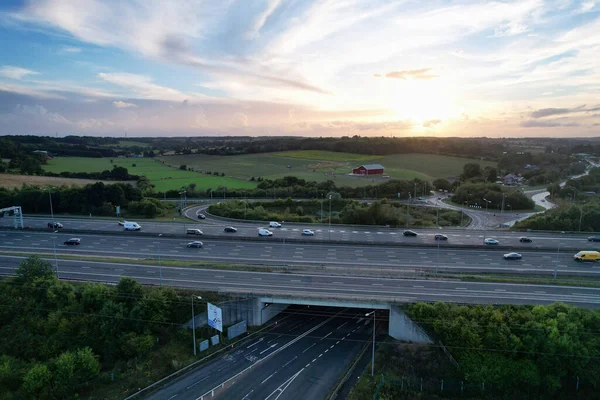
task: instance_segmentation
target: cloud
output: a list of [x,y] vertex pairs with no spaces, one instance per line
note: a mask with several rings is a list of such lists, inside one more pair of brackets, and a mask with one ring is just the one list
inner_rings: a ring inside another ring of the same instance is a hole
[[49,112],[46,108],[40,105],[29,106],[27,105],[17,104],[14,109],[14,114],[21,115],[29,117],[42,119],[46,120],[50,122],[61,124],[70,124],[72,123],[60,114]]
[[130,103],[122,101],[118,100],[120,101],[113,101],[112,103],[115,107],[120,108],[137,108],[137,105],[133,103]]
[[0,69],[0,76],[7,78],[16,80],[20,80],[30,75],[36,75],[40,73],[34,71],[18,67],[10,66],[5,66]]
[[572,108],[549,108],[539,109],[531,113],[531,118],[542,118],[550,116],[576,113],[587,112],[592,112],[600,110],[600,106],[589,107],[587,108],[583,105],[578,107]]
[[[422,69],[409,70],[393,71],[386,74],[385,75],[386,78],[401,79],[405,79],[403,80],[409,79],[426,80],[433,79],[439,77],[438,75],[429,74],[428,72],[431,71],[431,68],[426,68]],[[375,77],[381,77],[381,74],[374,74]]]
[[147,99],[154,99],[178,101],[182,101],[190,97],[190,96],[179,91],[152,83],[152,79],[146,76],[128,73],[99,73],[97,76],[105,81],[128,89],[137,96]]
[[67,53],[81,53],[82,51],[83,50],[79,47],[67,46],[63,46],[61,49],[62,52]]
[[239,112],[234,115],[234,122],[235,122],[237,126],[247,127],[248,125],[248,118],[247,114]]
[[563,123],[552,120],[548,121],[540,120],[527,120],[520,123],[520,126],[526,128],[534,128],[539,127],[537,128],[558,127],[577,127],[581,124],[571,122]]
[[428,120],[423,122],[423,127],[433,127],[433,126],[442,122],[442,120],[438,119],[431,119],[433,120]]
[[267,6],[262,13],[258,14],[252,23],[250,28],[245,34],[246,39],[252,39],[258,37],[260,34],[260,32],[267,20],[280,5],[282,0],[268,0]]

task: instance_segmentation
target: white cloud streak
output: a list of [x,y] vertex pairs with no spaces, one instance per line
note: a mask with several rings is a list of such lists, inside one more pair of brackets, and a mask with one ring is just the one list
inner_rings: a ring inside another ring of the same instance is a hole
[[3,66],[0,70],[0,76],[10,79],[17,80],[21,80],[29,76],[39,74],[38,72],[23,68],[19,67],[11,66]]

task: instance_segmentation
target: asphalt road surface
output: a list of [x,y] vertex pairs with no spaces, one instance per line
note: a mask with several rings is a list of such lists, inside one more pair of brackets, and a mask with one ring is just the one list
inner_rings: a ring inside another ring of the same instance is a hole
[[[82,280],[112,283],[117,283],[121,277],[130,277],[143,284],[176,286],[176,287],[253,295],[320,298],[331,298],[350,301],[377,301],[402,303],[424,301],[430,302],[439,301],[478,304],[549,304],[555,302],[563,302],[583,307],[600,308],[600,288],[561,286],[472,282],[464,282],[449,280],[398,279],[383,277],[360,277],[306,273],[300,274],[239,271],[168,267],[67,260],[59,260],[59,274],[62,279]],[[24,257],[16,256],[0,256],[0,274],[12,274]],[[46,259],[54,265],[52,257]]]
[[93,235],[78,235],[82,245],[76,246],[62,244],[73,235],[36,232],[0,231],[0,250],[52,254],[56,248],[57,254],[73,254],[89,256],[130,257],[153,260],[164,259],[223,262],[239,265],[297,265],[318,267],[323,266],[343,266],[346,273],[358,268],[373,268],[373,274],[391,271],[445,271],[469,273],[482,272],[494,272],[551,275],[556,270],[560,274],[591,276],[600,276],[600,263],[578,263],[573,260],[573,252],[550,252],[529,250],[519,243],[516,247],[523,256],[523,260],[504,260],[503,255],[508,250],[499,250],[491,246],[479,249],[461,249],[446,247],[446,243],[440,243],[439,253],[436,247],[428,248],[357,245],[307,244],[273,242],[248,242],[217,240],[203,240],[204,248],[188,248],[186,243],[201,238],[167,238],[136,236],[134,232],[129,236]]
[[228,353],[202,366],[146,397],[149,400],[169,399],[186,400],[195,400],[203,395],[210,399],[214,389],[216,397],[223,399],[323,399],[335,384],[347,366],[365,343],[371,339],[372,319],[364,317],[365,310],[299,306],[293,306],[275,318],[280,320],[268,333],[233,349]]
[[[295,224],[285,224],[280,228],[269,228],[273,233],[273,238],[298,239],[303,239],[308,242],[323,243],[329,240],[344,242],[384,243],[427,244],[435,243],[434,235],[440,233],[445,234],[450,238],[444,245],[483,245],[483,238],[490,237],[499,240],[501,245],[506,245],[516,248],[526,249],[532,246],[540,248],[556,249],[567,246],[571,248],[586,249],[596,249],[600,246],[596,243],[587,242],[588,234],[534,233],[525,234],[516,232],[500,231],[468,231],[460,229],[415,229],[418,237],[411,237],[403,236],[403,229],[386,228],[380,227],[332,226],[331,232],[326,225],[306,226]],[[258,236],[258,228],[267,227],[267,223],[234,223],[203,224],[191,221],[187,224],[168,222],[141,222],[142,232],[147,233],[178,235],[185,235],[187,227],[201,229],[204,235],[225,238],[233,236],[239,236],[266,241],[271,238]],[[118,224],[118,220],[94,219],[79,218],[75,219],[56,219],[64,225],[64,229],[87,230],[121,233],[125,230]],[[48,218],[25,216],[25,226],[41,229],[47,228]],[[12,218],[0,218],[0,226],[9,227],[12,223]],[[527,236],[532,238],[535,242],[521,244],[518,240],[520,236]],[[314,230],[315,236],[303,236],[301,231],[306,227]],[[224,233],[224,226],[234,226],[239,230],[235,233]],[[127,232],[131,237],[135,237],[138,232]]]

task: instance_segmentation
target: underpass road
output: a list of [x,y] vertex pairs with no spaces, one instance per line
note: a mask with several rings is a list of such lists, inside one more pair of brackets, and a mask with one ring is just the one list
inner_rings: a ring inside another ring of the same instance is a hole
[[[326,243],[329,239],[342,242],[364,242],[365,244],[376,243],[428,245],[435,244],[434,235],[439,233],[446,234],[449,240],[441,245],[483,245],[483,238],[494,238],[500,241],[500,245],[523,249],[534,247],[557,249],[564,246],[575,247],[582,249],[596,249],[600,247],[597,243],[587,241],[588,234],[532,233],[486,230],[442,229],[413,229],[418,233],[418,237],[407,237],[403,235],[404,229],[399,228],[369,227],[332,226],[331,232],[326,225],[284,225],[280,228],[271,228],[275,238],[302,239],[309,243]],[[260,242],[274,241],[270,237],[258,237],[258,228],[268,227],[268,223],[248,223],[238,222],[234,223],[222,222],[202,223],[191,221],[187,223],[159,222],[142,222],[142,232],[147,233],[179,235],[186,235],[186,228],[198,228],[206,235],[216,236],[223,239],[235,236],[250,238]],[[118,220],[106,220],[78,218],[74,219],[61,219],[57,217],[56,220],[64,224],[65,229],[88,230],[121,233],[125,229],[118,225]],[[47,228],[48,218],[24,216],[24,226],[41,229]],[[9,227],[12,223],[12,218],[1,218],[0,227]],[[306,228],[314,230],[316,236],[303,236],[301,231]],[[225,226],[234,226],[239,230],[235,233],[227,233],[223,230]],[[534,243],[522,243],[518,241],[521,236],[530,237]],[[127,236],[135,238],[138,232],[127,232]],[[78,236],[76,232],[71,236]]]
[[518,250],[523,256],[523,260],[503,260],[503,254],[509,250],[498,250],[492,246],[470,249],[448,248],[446,243],[440,243],[439,253],[437,247],[423,248],[372,246],[366,245],[360,246],[336,245],[315,243],[247,242],[219,240],[203,240],[204,248],[186,248],[187,242],[203,238],[196,236],[185,238],[163,238],[143,236],[78,235],[81,240],[80,246],[67,246],[62,243],[72,235],[38,232],[0,231],[0,251],[15,251],[29,253],[53,253],[56,245],[56,252],[61,255],[104,256],[158,260],[160,254],[160,259],[233,263],[237,265],[291,265],[319,267],[324,266],[344,266],[350,271],[354,268],[372,267],[389,271],[442,270],[467,273],[482,272],[500,272],[542,274],[550,275],[554,272],[594,276],[600,276],[600,263],[578,263],[573,260],[573,252],[528,251],[521,246],[510,250]]
[[[121,277],[130,277],[143,284],[164,285],[229,293],[243,293],[255,295],[314,298],[327,298],[344,299],[349,301],[366,300],[404,303],[419,301],[440,301],[477,304],[547,304],[558,301],[591,308],[600,308],[600,288],[547,285],[471,282],[448,280],[433,280],[357,277],[321,274],[271,273],[258,272],[168,267],[67,260],[59,260],[59,274],[62,279],[85,280],[100,282],[117,283]],[[0,274],[12,274],[25,257],[15,256],[0,256]],[[46,260],[53,262],[52,258]]]

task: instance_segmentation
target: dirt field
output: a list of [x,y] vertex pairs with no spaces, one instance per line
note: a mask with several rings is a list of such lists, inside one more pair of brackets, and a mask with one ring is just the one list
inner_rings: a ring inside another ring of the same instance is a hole
[[[1,173],[0,176],[0,187],[11,188],[20,187],[24,184],[42,186],[74,186],[72,185],[81,186],[97,182],[96,180],[64,178],[56,177],[34,176],[10,174]],[[116,181],[101,181],[107,184],[116,183]],[[123,183],[130,183],[135,185],[135,181],[127,181]]]

